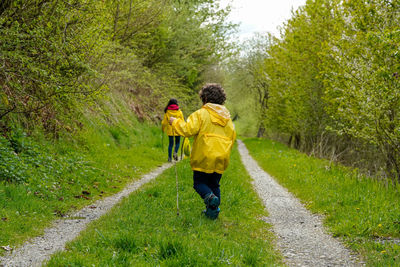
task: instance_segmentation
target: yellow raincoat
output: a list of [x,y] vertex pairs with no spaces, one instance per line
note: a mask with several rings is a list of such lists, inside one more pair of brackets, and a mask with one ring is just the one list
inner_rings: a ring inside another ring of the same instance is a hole
[[174,120],[172,126],[177,134],[187,137],[195,136],[192,150],[190,163],[193,170],[208,173],[212,173],[216,172],[222,174],[226,169],[229,163],[231,150],[236,137],[236,133],[228,110],[222,105],[207,103],[200,109],[190,115],[186,122],[181,119]]
[[173,133],[172,128],[173,127],[169,124],[169,120],[171,116],[172,117],[178,118],[184,120],[184,117],[182,112],[180,111],[182,110],[167,110],[167,111],[164,115],[164,117],[162,121],[162,131],[166,132],[168,136],[179,136],[179,134],[177,132]]

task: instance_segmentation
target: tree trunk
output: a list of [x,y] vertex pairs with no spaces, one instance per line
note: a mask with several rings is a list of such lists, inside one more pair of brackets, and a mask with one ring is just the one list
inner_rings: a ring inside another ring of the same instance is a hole
[[263,137],[265,132],[265,128],[263,124],[260,124],[257,135],[258,138]]
[[301,135],[299,134],[295,134],[294,138],[295,136],[294,144],[294,148],[298,150],[299,148],[300,150],[301,139]]
[[400,170],[399,165],[397,161],[395,153],[392,149],[388,148],[386,153],[387,155],[386,167],[389,172],[392,179],[392,184],[400,183]]

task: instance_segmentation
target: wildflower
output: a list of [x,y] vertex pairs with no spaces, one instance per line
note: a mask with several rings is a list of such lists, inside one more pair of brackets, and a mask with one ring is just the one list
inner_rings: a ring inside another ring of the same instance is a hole
[[378,227],[382,227],[382,224],[378,224]]

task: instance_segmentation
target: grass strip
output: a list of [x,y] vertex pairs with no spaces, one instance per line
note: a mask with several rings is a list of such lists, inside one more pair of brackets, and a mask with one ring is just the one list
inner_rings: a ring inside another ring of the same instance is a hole
[[400,266],[400,186],[388,186],[381,182],[363,176],[357,171],[341,166],[331,164],[326,160],[310,157],[280,143],[264,139],[249,138],[244,141],[251,154],[258,162],[260,166],[303,202],[308,209],[315,213],[323,214],[325,218],[324,223],[332,233],[334,237],[341,237],[349,247],[363,256],[368,266]]
[[177,164],[179,178],[180,216],[176,216],[176,198],[175,175],[174,167],[170,168],[152,182],[133,194],[101,219],[91,224],[85,232],[75,241],[68,244],[66,251],[55,254],[49,262],[47,266],[224,266],[228,265],[239,266],[273,266],[282,265],[280,256],[274,249],[272,244],[273,236],[269,231],[270,226],[261,219],[266,213],[261,202],[252,188],[249,177],[240,161],[236,148],[232,156],[230,166],[223,176],[221,182],[222,200],[220,217],[214,221],[208,219],[201,214],[204,204],[192,187],[192,172],[187,160]]

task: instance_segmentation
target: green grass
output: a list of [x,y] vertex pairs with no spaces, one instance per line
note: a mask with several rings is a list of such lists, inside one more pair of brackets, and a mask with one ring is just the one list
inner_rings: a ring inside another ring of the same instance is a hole
[[173,167],[167,170],[155,180],[134,193],[101,219],[91,224],[85,232],[75,241],[68,244],[66,251],[55,254],[49,262],[47,266],[228,266],[272,266],[281,265],[280,257],[271,244],[272,236],[269,231],[270,226],[261,219],[266,214],[262,204],[254,192],[250,183],[250,179],[240,161],[236,148],[233,153],[230,166],[223,176],[221,182],[222,201],[220,217],[215,222],[206,218],[200,213],[204,208],[202,201],[192,187],[192,172],[187,160],[177,164],[179,179],[180,216],[176,216],[176,198],[175,171]]
[[334,236],[342,238],[349,247],[358,252],[365,258],[368,266],[400,266],[400,246],[389,242],[384,244],[378,243],[377,239],[400,238],[400,186],[387,186],[383,183],[361,175],[355,170],[339,166],[331,165],[328,161],[310,157],[279,143],[264,139],[245,139],[245,143],[251,154],[266,171],[276,178],[279,182],[296,196],[313,212],[325,215],[325,223]]
[[133,120],[129,123],[125,122],[108,124],[101,124],[100,120],[91,123],[87,121],[84,129],[75,133],[73,137],[64,136],[57,140],[47,140],[42,136],[28,137],[20,133],[10,141],[0,137],[0,157],[2,157],[0,176],[0,246],[16,246],[23,243],[27,238],[41,234],[44,228],[50,225],[53,220],[61,217],[98,199],[118,192],[128,183],[166,161],[166,153],[161,150],[161,130],[157,127],[149,124],[137,122]]

